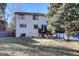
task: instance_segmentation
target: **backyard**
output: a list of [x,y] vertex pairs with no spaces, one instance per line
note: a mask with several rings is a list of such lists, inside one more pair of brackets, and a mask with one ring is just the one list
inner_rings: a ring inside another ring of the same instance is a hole
[[73,56],[76,55],[74,56],[79,55],[79,42],[77,41],[72,41],[66,42],[68,41],[62,41],[50,39],[40,38],[20,38],[6,37],[1,37],[0,40],[0,56],[71,56],[69,55]]

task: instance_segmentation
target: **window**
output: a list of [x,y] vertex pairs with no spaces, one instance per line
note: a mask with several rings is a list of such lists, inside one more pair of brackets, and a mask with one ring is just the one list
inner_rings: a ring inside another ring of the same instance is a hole
[[33,15],[33,20],[38,20],[38,15]]
[[47,31],[47,26],[45,25],[41,25],[42,31]]
[[23,33],[22,32],[21,37],[25,37],[26,35],[27,34]]
[[38,27],[38,25],[34,25],[34,28],[37,29]]
[[48,24],[48,21],[47,22]]
[[25,15],[23,14],[19,14],[19,19],[24,19],[25,17]]
[[20,24],[20,27],[22,27],[26,28],[26,24]]

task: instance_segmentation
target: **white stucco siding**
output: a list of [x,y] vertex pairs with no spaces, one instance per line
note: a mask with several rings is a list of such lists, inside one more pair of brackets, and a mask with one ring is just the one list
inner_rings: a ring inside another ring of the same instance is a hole
[[[25,19],[19,19],[19,17],[20,16],[16,15],[16,37],[20,37],[22,33],[25,33],[26,35],[26,37],[30,37],[34,36],[35,37],[39,37],[38,29],[34,29],[34,26],[35,24],[38,25],[39,29],[41,26],[42,25],[47,25],[47,18],[44,16],[39,16],[41,15],[37,16],[40,18],[37,20],[33,20],[33,15],[27,15],[26,14]],[[27,25],[26,28],[24,28],[20,27],[20,24],[26,24]]]
[[43,16],[39,16],[40,20],[39,21],[40,28],[42,24],[43,25],[47,25],[47,20],[48,22],[47,17]]

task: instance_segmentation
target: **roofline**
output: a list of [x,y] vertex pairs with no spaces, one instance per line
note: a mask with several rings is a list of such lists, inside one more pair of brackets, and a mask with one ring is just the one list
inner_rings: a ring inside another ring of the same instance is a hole
[[46,16],[46,14],[39,13],[35,13],[27,12],[14,12],[14,14],[24,14],[33,15],[37,15]]

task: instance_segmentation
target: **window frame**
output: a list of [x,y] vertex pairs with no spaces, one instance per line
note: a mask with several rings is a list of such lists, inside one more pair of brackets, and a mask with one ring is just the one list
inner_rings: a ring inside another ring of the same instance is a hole
[[26,15],[22,14],[17,15],[20,17],[18,18],[22,20],[25,19],[25,16]]
[[[34,29],[38,29],[38,25],[36,24],[34,24]],[[36,27],[35,28],[35,26],[36,26]]]
[[33,20],[38,20],[39,19],[38,15],[33,15]]
[[25,24],[20,24],[20,28],[26,28],[28,26]]

